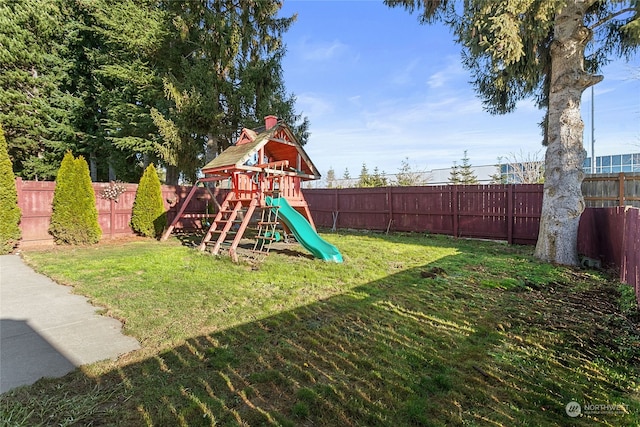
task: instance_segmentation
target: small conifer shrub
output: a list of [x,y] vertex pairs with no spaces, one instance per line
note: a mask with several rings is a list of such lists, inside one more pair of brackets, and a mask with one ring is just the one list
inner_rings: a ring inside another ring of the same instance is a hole
[[96,206],[96,200],[87,163],[83,157],[74,158],[71,152],[66,152],[57,175],[53,201],[53,209],[49,231],[57,244],[91,244],[96,243],[101,239],[102,231],[98,222],[98,214]]
[[1,125],[0,127],[0,254],[5,254],[9,253],[16,247],[21,236],[21,230],[19,227],[21,216],[21,212],[19,207],[14,175],[11,161],[8,154],[8,148]]
[[162,197],[161,184],[156,169],[152,163],[145,170],[141,178],[137,189],[132,211],[131,227],[133,231],[141,235],[149,237],[159,237],[162,233],[166,225],[166,213]]

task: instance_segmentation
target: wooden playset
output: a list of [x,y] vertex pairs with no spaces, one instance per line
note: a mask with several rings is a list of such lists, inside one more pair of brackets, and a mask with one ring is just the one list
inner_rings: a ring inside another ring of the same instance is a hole
[[[237,248],[257,208],[262,210],[262,217],[257,223],[254,251],[267,254],[272,243],[277,237],[276,226],[280,224],[279,210],[285,205],[294,209],[308,222],[297,222],[295,211],[289,213],[290,221],[283,221],[286,227],[302,229],[301,238],[315,234],[315,226],[307,203],[301,190],[301,182],[319,179],[320,174],[296,139],[289,127],[274,116],[266,116],[265,126],[254,130],[244,128],[236,143],[202,168],[205,176],[195,183],[174,219],[162,236],[162,240],[166,240],[182,218],[213,218],[199,246],[200,251],[204,251],[216,235],[211,252],[217,256],[226,244],[231,258],[237,262]],[[230,181],[230,190],[216,214],[192,214],[184,212],[202,182],[206,188],[210,182]],[[318,246],[314,240],[311,246]]]

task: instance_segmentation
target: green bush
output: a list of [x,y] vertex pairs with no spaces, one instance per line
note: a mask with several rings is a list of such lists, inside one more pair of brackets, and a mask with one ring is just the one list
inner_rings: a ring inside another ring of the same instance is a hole
[[135,199],[132,210],[131,228],[138,234],[149,237],[159,237],[162,233],[166,225],[166,213],[162,197],[161,184],[154,165],[150,164],[145,170],[140,180],[136,193]]
[[8,148],[1,125],[0,127],[0,254],[6,254],[11,252],[17,244],[21,236],[21,231],[19,227],[21,212],[18,203],[17,192],[15,184],[15,178],[12,167],[12,163],[8,154]]
[[102,233],[98,221],[95,195],[92,185],[87,163],[83,157],[74,158],[71,152],[66,152],[56,178],[56,186],[53,199],[53,210],[49,232],[54,237],[54,241],[58,244],[92,244],[99,241]]

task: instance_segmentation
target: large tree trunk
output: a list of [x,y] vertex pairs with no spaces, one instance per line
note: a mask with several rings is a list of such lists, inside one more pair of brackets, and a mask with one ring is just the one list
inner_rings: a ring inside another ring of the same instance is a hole
[[166,167],[166,171],[165,184],[168,185],[178,185],[179,179],[179,171],[177,167],[171,165],[167,165]]
[[219,145],[217,136],[212,135],[210,132],[207,136],[207,141],[205,151],[205,164],[209,163],[212,160],[217,157]]
[[581,96],[585,89],[602,80],[602,76],[596,76],[586,73],[584,69],[584,49],[591,36],[591,31],[583,26],[583,18],[591,1],[569,0],[566,6],[556,17],[554,27],[554,39],[551,46],[551,67],[547,131],[548,145],[546,152],[544,192],[539,234],[534,255],[541,260],[566,265],[577,265],[579,261],[577,251],[577,239],[579,220],[585,206],[581,186],[584,175],[582,168],[586,153],[583,147],[583,123],[580,112]]

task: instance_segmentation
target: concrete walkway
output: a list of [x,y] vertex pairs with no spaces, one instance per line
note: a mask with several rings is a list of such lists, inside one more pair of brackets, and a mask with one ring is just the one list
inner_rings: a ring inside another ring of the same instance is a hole
[[120,355],[140,348],[138,341],[122,334],[120,321],[96,314],[99,307],[92,306],[84,297],[72,294],[70,287],[60,285],[27,267],[18,255],[2,255],[0,259],[0,394],[22,385],[31,384],[43,377],[60,377],[79,366],[106,359],[114,359]]

